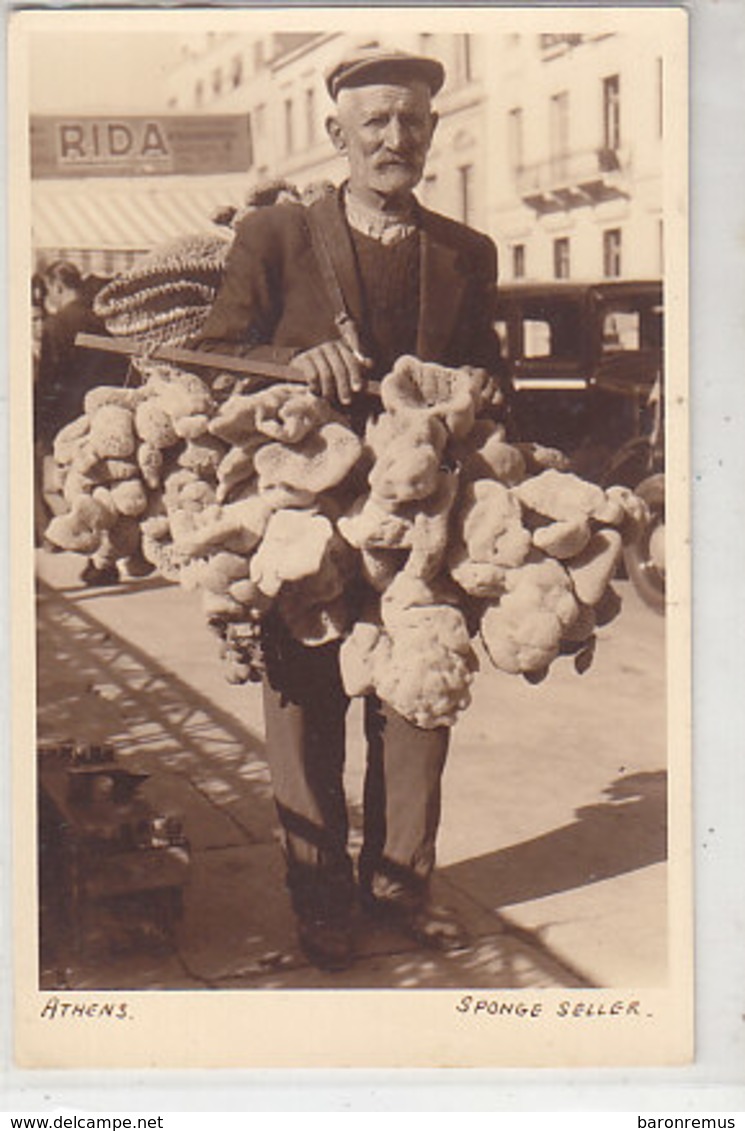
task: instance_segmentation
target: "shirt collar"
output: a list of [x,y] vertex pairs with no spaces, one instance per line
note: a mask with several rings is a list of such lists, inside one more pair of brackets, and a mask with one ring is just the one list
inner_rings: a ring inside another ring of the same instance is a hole
[[372,238],[385,245],[394,244],[412,235],[419,227],[416,203],[413,199],[405,214],[385,214],[369,207],[353,197],[346,185],[343,195],[344,206],[348,223],[355,231]]

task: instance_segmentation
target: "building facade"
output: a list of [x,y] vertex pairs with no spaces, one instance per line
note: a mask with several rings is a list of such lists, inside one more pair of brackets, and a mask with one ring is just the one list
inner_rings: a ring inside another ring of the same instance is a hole
[[[440,120],[419,194],[424,204],[489,233],[499,245],[502,280],[653,278],[662,274],[663,49],[653,37],[637,34],[397,34],[395,46],[441,57],[448,78],[436,101]],[[332,108],[322,79],[326,67],[350,48],[391,40],[384,36],[330,32],[251,36],[234,33],[206,36],[185,46],[183,63],[169,77],[168,108],[174,113],[247,113],[252,145],[246,192],[267,180],[284,179],[300,188],[322,180],[339,181],[345,167],[330,147],[324,123]]]
[[641,35],[572,35],[504,36],[494,46],[492,140],[490,162],[499,172],[493,177],[487,228],[501,243],[503,277],[510,279],[654,278],[662,275],[663,235],[663,155],[662,52],[658,43]]

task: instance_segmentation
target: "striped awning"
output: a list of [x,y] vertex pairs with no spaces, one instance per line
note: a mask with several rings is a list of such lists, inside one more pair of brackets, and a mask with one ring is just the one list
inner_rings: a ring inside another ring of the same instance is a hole
[[212,218],[220,207],[243,204],[248,188],[245,175],[236,176],[145,178],[120,180],[37,181],[32,184],[32,241],[36,253],[69,249],[93,252],[146,252],[179,236],[214,230]]

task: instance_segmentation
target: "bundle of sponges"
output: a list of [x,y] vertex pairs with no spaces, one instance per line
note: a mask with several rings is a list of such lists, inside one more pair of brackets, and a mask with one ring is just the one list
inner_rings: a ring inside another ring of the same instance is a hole
[[232,394],[210,414],[205,435],[186,444],[177,465],[163,480],[163,513],[144,522],[144,553],[166,575],[202,592],[204,610],[212,627],[224,638],[231,679],[241,681],[259,674],[254,650],[258,623],[274,604],[295,638],[312,647],[338,638],[349,628],[352,611],[345,592],[356,574],[355,557],[336,531],[332,518],[335,513],[334,492],[346,480],[361,457],[361,441],[344,422],[334,417],[328,403],[295,385],[278,385],[260,392]]
[[94,301],[94,311],[104,322],[110,335],[130,337],[148,345],[163,344],[178,346],[186,344],[199,333],[217,294],[231,242],[230,235],[216,228],[216,235],[195,235],[183,238],[154,251],[108,283],[98,292]]
[[473,428],[476,414],[485,402],[486,376],[469,369],[454,370],[406,356],[399,358],[392,372],[383,380],[380,393],[385,412],[368,426],[365,441],[373,465],[368,476],[369,490],[355,501],[349,515],[339,520],[339,532],[361,553],[363,574],[375,590],[382,593],[401,570],[425,581],[437,576],[447,553],[449,517],[457,492],[458,478],[448,449]]
[[54,451],[67,512],[54,519],[46,531],[49,540],[64,549],[117,559],[145,559],[165,578],[200,592],[205,615],[224,641],[231,679],[240,680],[257,676],[256,649],[259,622],[274,603],[295,637],[310,646],[335,639],[348,629],[351,615],[345,591],[357,572],[357,557],[336,531],[333,519],[341,512],[337,492],[361,457],[362,443],[326,402],[294,384],[277,386],[256,393],[234,394],[220,404],[200,378],[169,366],[139,362],[144,384],[134,389],[97,388],[87,395],[84,415],[58,434]]
[[629,491],[622,487],[605,490],[566,471],[549,468],[508,487],[496,480],[478,479],[463,486],[454,518],[448,564],[451,576],[470,597],[481,600],[481,636],[492,662],[503,671],[543,676],[559,652],[591,647],[594,628],[617,605],[609,588],[617,568],[624,533],[631,533],[643,516],[643,504]]
[[561,652],[573,653],[578,669],[591,661],[595,628],[618,610],[611,584],[624,537],[644,519],[644,505],[626,488],[602,489],[571,474],[561,453],[532,444],[508,444],[503,426],[489,417],[489,383],[480,371],[447,368],[404,356],[381,384],[383,410],[361,439],[325,400],[296,385],[283,384],[257,392],[232,391],[222,401],[198,378],[170,367],[140,363],[145,383],[138,389],[96,389],[86,397],[85,415],[61,432],[54,447],[70,512],[52,521],[47,536],[62,547],[89,554],[103,545],[115,556],[142,555],[168,579],[200,592],[207,621],[221,635],[231,680],[257,677],[256,648],[261,621],[272,608],[299,642],[313,646],[343,639],[340,664],[349,695],[375,693],[418,727],[450,726],[468,703],[476,659],[471,641],[479,635],[496,668],[538,681]]
[[136,388],[97,387],[86,394],[83,414],[57,433],[53,447],[59,491],[68,510],[54,518],[47,529],[47,538],[62,549],[132,562],[141,560],[142,530],[148,517],[158,512],[158,490],[166,474],[189,459],[189,450],[198,444],[214,406],[209,390],[199,378],[163,367],[143,365],[144,383]]
[[364,577],[381,596],[378,606],[357,624],[342,647],[342,671],[349,694],[375,692],[419,726],[451,725],[468,702],[475,661],[468,635],[478,633],[493,664],[502,671],[541,679],[560,652],[574,652],[578,670],[584,670],[592,657],[595,627],[619,611],[612,585],[624,535],[643,520],[643,504],[626,488],[604,490],[571,474],[562,453],[533,444],[509,444],[503,426],[483,415],[486,388],[477,371],[455,371],[404,357],[382,383],[381,395],[386,411],[368,430],[366,440],[372,460],[367,491],[338,522],[339,531],[361,554]]

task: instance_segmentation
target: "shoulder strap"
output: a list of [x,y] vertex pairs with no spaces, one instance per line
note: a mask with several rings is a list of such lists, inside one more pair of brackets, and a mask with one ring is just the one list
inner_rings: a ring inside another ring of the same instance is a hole
[[334,319],[342,339],[359,361],[366,360],[357,327],[347,308],[332,258],[322,220],[318,210],[312,206],[307,208],[307,219],[313,248],[324,284],[334,312]]

